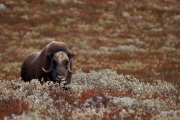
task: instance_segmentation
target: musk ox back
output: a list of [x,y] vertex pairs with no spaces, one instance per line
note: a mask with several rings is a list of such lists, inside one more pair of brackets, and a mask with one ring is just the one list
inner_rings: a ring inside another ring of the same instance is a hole
[[68,47],[65,43],[61,42],[54,41],[50,43],[47,46],[43,48],[41,52],[34,52],[29,55],[25,60],[22,65],[21,72],[21,77],[23,81],[30,81],[33,79],[39,79],[41,82],[42,78],[44,81],[49,81],[57,82],[66,81],[66,85],[67,84],[71,83],[71,80],[72,74],[77,73],[72,71],[72,59],[74,56],[75,55],[71,53]]

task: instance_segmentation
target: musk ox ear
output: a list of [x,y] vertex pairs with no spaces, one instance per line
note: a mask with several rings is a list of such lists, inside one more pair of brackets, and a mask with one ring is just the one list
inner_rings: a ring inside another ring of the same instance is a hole
[[69,53],[68,53],[69,60],[70,59],[71,59],[76,55]]

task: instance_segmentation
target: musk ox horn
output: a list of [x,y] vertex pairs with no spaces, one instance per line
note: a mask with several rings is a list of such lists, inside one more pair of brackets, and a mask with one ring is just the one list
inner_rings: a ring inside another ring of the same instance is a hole
[[51,71],[52,67],[51,66],[49,70],[47,70],[42,67],[42,70],[47,73],[49,73]]
[[69,66],[68,64],[67,68],[68,66],[68,70],[71,74],[75,74],[79,71],[78,70],[76,71],[72,71]]
[[42,70],[47,73],[49,73],[51,71],[51,67],[49,70],[45,70],[42,66]]
[[42,67],[42,70],[46,73],[47,73],[51,72],[52,68],[52,63],[51,61],[51,66],[49,70],[44,69],[44,67]]

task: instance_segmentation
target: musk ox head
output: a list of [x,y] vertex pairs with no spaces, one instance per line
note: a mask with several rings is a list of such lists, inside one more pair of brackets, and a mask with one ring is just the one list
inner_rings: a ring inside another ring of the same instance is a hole
[[67,79],[68,73],[75,74],[73,73],[77,73],[72,71],[71,70],[71,60],[74,56],[74,54],[68,54],[62,51],[58,51],[60,52],[57,52],[53,54],[48,55],[47,54],[48,58],[46,58],[50,60],[50,67],[47,71],[43,66],[42,69],[45,73],[50,73],[51,77],[51,80],[55,82],[59,82],[60,83],[61,81],[65,81]]

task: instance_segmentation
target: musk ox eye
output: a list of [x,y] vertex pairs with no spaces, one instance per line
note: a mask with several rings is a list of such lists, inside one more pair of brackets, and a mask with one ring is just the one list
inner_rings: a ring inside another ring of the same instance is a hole
[[55,66],[57,65],[57,61],[56,60],[52,60],[52,65]]
[[64,65],[68,65],[69,61],[67,60],[65,60],[63,61]]

